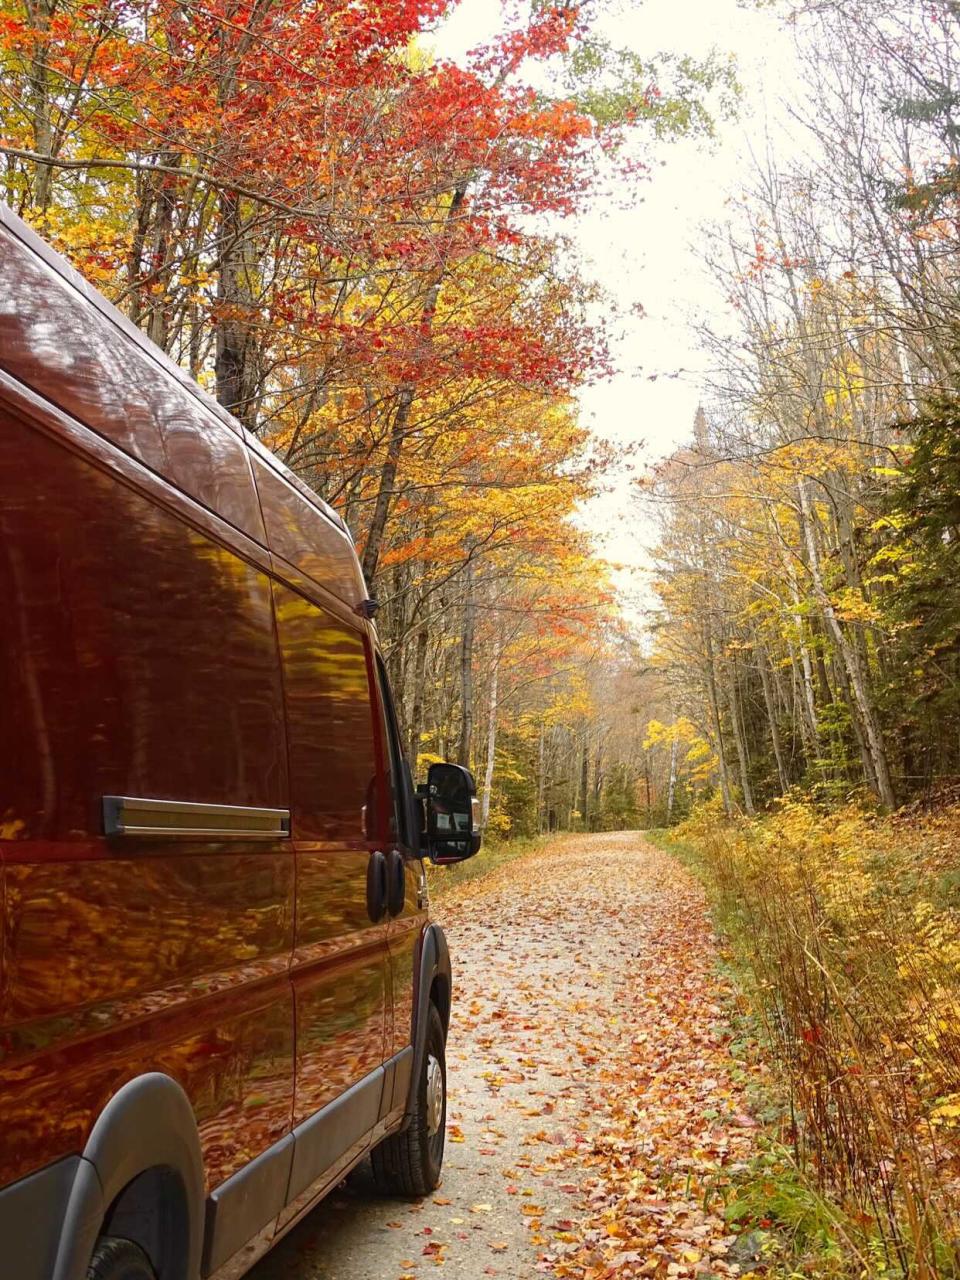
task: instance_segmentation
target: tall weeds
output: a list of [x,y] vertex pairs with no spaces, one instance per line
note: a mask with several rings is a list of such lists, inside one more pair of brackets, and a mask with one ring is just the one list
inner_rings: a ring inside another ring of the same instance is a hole
[[747,985],[758,1020],[781,1071],[789,1103],[784,1128],[803,1171],[858,1230],[859,1271],[925,1278],[960,1275],[960,807],[936,815],[881,819],[853,807],[826,815],[802,800],[782,802],[775,814],[754,822],[723,823],[715,812],[700,812],[675,831],[673,839],[694,852]]

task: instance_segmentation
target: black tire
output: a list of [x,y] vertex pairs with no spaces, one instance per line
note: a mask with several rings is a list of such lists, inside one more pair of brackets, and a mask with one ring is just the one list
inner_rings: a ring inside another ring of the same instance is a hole
[[140,1247],[129,1241],[114,1237],[104,1237],[98,1242],[88,1269],[87,1280],[156,1280],[156,1275],[147,1256]]
[[[431,1003],[428,1010],[425,1051],[416,1090],[412,1119],[408,1128],[383,1140],[370,1154],[376,1188],[381,1194],[417,1199],[428,1194],[439,1185],[443,1158],[446,1114],[446,1079],[444,1026],[436,1006]],[[442,1087],[442,1096],[439,1106],[430,1114],[428,1104],[428,1082],[431,1070],[438,1071]]]

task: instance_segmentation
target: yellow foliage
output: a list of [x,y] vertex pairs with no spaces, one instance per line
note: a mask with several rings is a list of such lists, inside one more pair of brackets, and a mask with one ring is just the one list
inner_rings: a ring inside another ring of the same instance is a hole
[[708,874],[748,924],[743,935],[744,948],[765,992],[778,1002],[779,1034],[802,1045],[812,1036],[821,1051],[859,1064],[852,1080],[842,1080],[843,1091],[859,1087],[859,1071],[871,1065],[875,1104],[880,1088],[908,1089],[914,1119],[951,1125],[960,1115],[960,907],[951,904],[949,886],[960,870],[960,806],[911,824],[899,818],[881,818],[852,804],[828,814],[800,797],[780,801],[773,815],[752,822],[724,823],[715,807],[698,809],[677,831],[678,838],[692,841],[703,853]]

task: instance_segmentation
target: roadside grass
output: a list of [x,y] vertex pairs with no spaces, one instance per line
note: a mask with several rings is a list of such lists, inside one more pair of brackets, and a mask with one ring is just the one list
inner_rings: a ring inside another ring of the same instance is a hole
[[484,878],[508,863],[526,854],[545,847],[551,839],[557,839],[553,836],[521,837],[506,841],[485,841],[478,854],[464,862],[450,866],[437,866],[427,863],[427,874],[430,897],[435,900],[441,900],[471,881]]
[[960,1276],[960,810],[883,818],[851,808],[828,814],[796,798],[759,820],[727,822],[715,812],[696,814],[679,828],[646,832],[649,840],[675,857],[704,883],[738,997],[731,1051],[754,1037],[775,1073],[765,1095],[751,1100],[766,1131],[761,1153],[722,1190],[726,1217],[740,1234],[741,1270],[785,1276],[912,1278],[919,1280]]

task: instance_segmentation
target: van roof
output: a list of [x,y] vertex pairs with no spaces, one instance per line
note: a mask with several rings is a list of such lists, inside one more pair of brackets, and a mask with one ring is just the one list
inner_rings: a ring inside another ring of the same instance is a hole
[[284,478],[306,500],[349,537],[349,531],[341,516],[293,472],[281,460],[210,395],[179,365],[172,359],[6,205],[0,200],[0,224],[32,253],[39,258],[123,334],[126,340],[133,343],[179,385],[181,391],[190,395],[231,430],[240,436],[253,451]]

